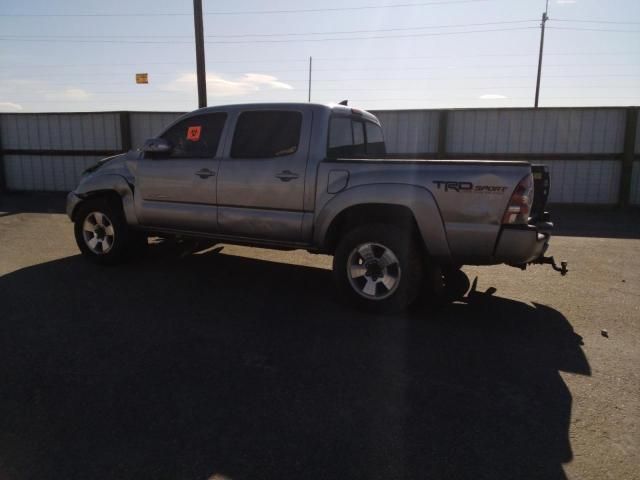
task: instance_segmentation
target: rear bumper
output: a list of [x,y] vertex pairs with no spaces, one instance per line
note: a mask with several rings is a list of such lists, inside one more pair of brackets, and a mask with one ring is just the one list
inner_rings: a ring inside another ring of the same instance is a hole
[[495,258],[501,263],[505,263],[513,265],[521,265],[529,263],[543,256],[547,249],[553,227],[553,223],[546,221],[528,225],[507,225],[503,226],[499,236],[494,254]]

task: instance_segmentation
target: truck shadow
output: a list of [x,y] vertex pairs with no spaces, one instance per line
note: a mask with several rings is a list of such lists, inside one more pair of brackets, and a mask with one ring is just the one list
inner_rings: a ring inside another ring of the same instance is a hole
[[532,305],[480,293],[429,315],[426,311],[397,316],[371,316],[345,309],[333,297],[328,270],[214,254],[175,259],[153,256],[144,262],[115,268],[98,268],[75,256],[31,267],[0,277],[0,380],[0,478],[128,479],[139,478],[204,479],[217,474],[231,479],[336,478],[492,478],[565,478],[561,464],[572,458],[568,432],[572,399],[559,371],[590,375],[590,368],[581,348],[581,340],[562,313],[543,305]]

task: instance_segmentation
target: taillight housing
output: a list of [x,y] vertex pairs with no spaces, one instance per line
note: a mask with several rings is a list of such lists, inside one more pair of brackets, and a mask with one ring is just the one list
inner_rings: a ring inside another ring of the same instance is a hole
[[527,224],[528,222],[533,202],[534,190],[533,174],[528,174],[519,182],[512,195],[503,216],[502,223],[511,225],[516,224]]

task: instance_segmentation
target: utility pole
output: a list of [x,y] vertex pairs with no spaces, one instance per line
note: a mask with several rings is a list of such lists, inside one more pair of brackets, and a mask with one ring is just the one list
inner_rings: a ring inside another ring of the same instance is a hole
[[204,44],[203,23],[202,0],[193,0],[194,10],[194,22],[195,36],[196,56],[197,78],[198,100],[198,107],[202,108],[207,106],[206,78],[205,65],[205,55]]
[[543,54],[544,43],[545,25],[548,18],[548,8],[549,0],[546,0],[546,6],[545,11],[542,15],[541,29],[541,33],[538,64],[537,77],[534,107],[538,109],[539,99],[539,95],[541,78],[541,74]]
[[308,101],[310,104],[311,100],[311,94],[312,74],[312,58],[310,55],[309,60],[309,66],[308,85]]

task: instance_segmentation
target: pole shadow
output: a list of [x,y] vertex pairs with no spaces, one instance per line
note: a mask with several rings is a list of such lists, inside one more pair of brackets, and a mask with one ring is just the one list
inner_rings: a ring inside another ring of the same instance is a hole
[[571,395],[558,372],[591,373],[580,340],[563,314],[545,305],[529,305],[488,294],[473,293],[463,301],[434,312],[419,311],[404,315],[367,315],[344,308],[333,296],[330,271],[210,253],[179,258],[157,251],[144,261],[113,268],[95,267],[77,256],[30,267],[0,277],[0,384],[0,478],[128,479],[136,478],[206,479],[216,474],[232,479],[335,478],[488,479],[565,478],[561,465],[572,458],[568,432],[571,410]]

